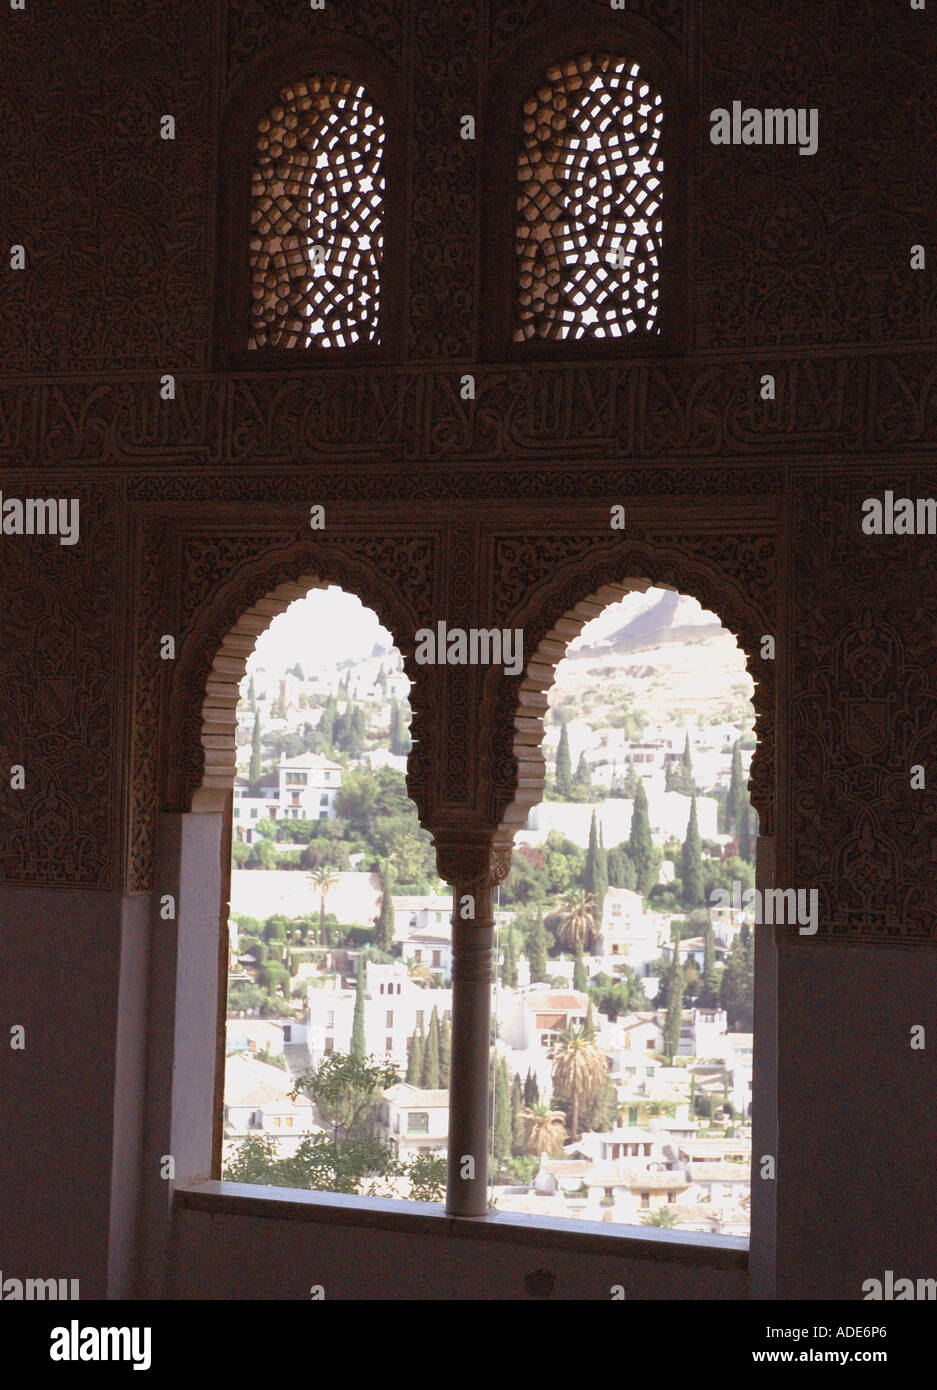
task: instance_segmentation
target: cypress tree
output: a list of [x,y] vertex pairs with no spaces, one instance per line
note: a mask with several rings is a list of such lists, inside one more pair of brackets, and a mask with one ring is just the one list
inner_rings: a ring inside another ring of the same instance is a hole
[[585,967],[582,948],[581,944],[577,942],[574,957],[573,988],[578,991],[586,991],[588,984],[588,980]]
[[408,1053],[408,1063],[406,1077],[406,1082],[418,1088],[421,1086],[424,1056],[424,1041],[421,1029],[413,1034]]
[[684,987],[683,972],[679,959],[679,943],[674,940],[674,955],[669,986],[669,994],[664,1032],[664,1050],[671,1060],[678,1054],[682,1020]]
[[596,875],[598,855],[598,837],[596,813],[594,809],[591,817],[588,846],[583,869],[582,881],[585,891],[594,894],[596,890]]
[[704,901],[704,892],[701,843],[698,826],[695,794],[691,801],[691,808],[686,835],[682,852],[682,903],[689,908],[700,907]]
[[595,1031],[594,1008],[592,999],[590,997],[587,1009],[587,1013],[584,1026],[584,1033],[590,1040],[595,1038]]
[[347,752],[354,757],[360,757],[365,750],[366,742],[366,720],[363,708],[356,705],[351,709],[348,721],[348,729]]
[[323,742],[332,747],[334,740],[335,723],[337,715],[337,703],[334,696],[330,694],[327,699],[316,731],[321,733]]
[[703,975],[703,989],[701,1001],[705,1007],[714,1008],[718,1002],[716,982],[714,929],[711,924],[707,928],[705,934],[705,945]]
[[257,704],[254,677],[252,674],[250,680],[247,698],[251,712],[256,713],[257,709]]
[[262,774],[262,739],[260,713],[256,710],[252,739],[252,746],[249,770],[249,789],[252,796],[256,796],[259,792],[259,785]]
[[685,746],[682,757],[680,778],[683,792],[687,795],[694,795],[696,788],[691,756],[689,735],[687,731],[685,742]]
[[592,783],[592,774],[583,752],[580,757],[572,784],[574,789],[583,794],[583,799],[587,799],[591,793]]
[[510,925],[506,930],[506,939],[501,972],[501,982],[506,987],[517,988],[517,960],[513,931]]
[[734,744],[729,788],[727,796],[727,816],[730,830],[737,834],[741,808],[747,797],[747,791],[745,786],[740,753],[740,741],[736,740]]
[[437,1010],[434,1005],[431,1016],[427,1034],[423,1064],[422,1080],[421,1084],[424,1089],[440,1089],[440,1028]]
[[356,984],[356,993],[350,1051],[350,1056],[360,1062],[364,1062],[366,1058],[365,999],[365,974],[363,957],[359,957]]
[[395,699],[392,705],[390,728],[390,752],[398,756],[405,756],[410,750],[410,742],[408,728],[400,703]]
[[562,727],[556,755],[556,767],[555,786],[558,797],[563,800],[567,801],[571,798],[572,786],[571,765],[569,743],[566,724],[564,720]]
[[394,913],[392,895],[392,870],[388,860],[383,861],[383,888],[380,911],[374,931],[375,945],[382,951],[389,952],[394,940],[395,933],[394,926]]
[[499,1058],[495,1067],[493,1138],[493,1147],[496,1158],[503,1159],[510,1156],[512,1144],[512,1118],[509,1076],[505,1059]]
[[440,1041],[440,1089],[448,1089],[450,1084],[451,1068],[451,1022],[447,1013],[443,1020]]
[[539,1102],[539,1089],[536,1078],[531,1069],[529,1069],[524,1082],[523,1093],[524,1106],[528,1108]]
[[527,953],[530,966],[530,974],[531,982],[543,982],[546,978],[547,956],[547,943],[542,913],[538,913],[537,919],[531,931],[527,946]]
[[634,866],[631,860],[626,846],[623,844],[607,852],[607,878],[609,886],[634,890],[636,880]]
[[525,1128],[522,1115],[523,1107],[522,1083],[519,1074],[515,1073],[511,1088],[512,1151],[514,1155],[523,1154],[525,1141]]
[[601,931],[604,902],[609,883],[608,876],[608,852],[604,846],[601,825],[599,831],[599,841],[597,849],[594,892],[595,898],[595,918],[597,932]]
[[751,831],[750,806],[747,800],[743,806],[739,823],[738,842],[739,856],[748,863],[753,863],[754,851]]
[[647,796],[642,780],[638,779],[634,798],[632,820],[628,844],[628,853],[635,870],[635,890],[643,896],[649,892],[654,874],[654,862],[653,845],[649,823]]

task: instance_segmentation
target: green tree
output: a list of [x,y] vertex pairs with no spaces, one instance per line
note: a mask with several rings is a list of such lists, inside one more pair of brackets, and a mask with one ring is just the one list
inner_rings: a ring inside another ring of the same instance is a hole
[[668,988],[667,1010],[664,1028],[664,1052],[671,1060],[678,1055],[682,1022],[684,990],[684,979],[679,957],[679,941],[675,939],[673,945],[673,957]]
[[754,863],[754,849],[752,835],[750,804],[746,801],[742,809],[738,830],[738,841],[739,857],[750,864]]
[[715,1008],[718,1002],[718,977],[716,968],[714,931],[710,922],[705,931],[704,938],[705,943],[702,988],[698,1001],[700,1007]]
[[636,886],[636,877],[634,865],[624,844],[607,851],[607,879],[610,886],[621,888],[634,891]]
[[570,799],[572,792],[572,782],[570,752],[567,728],[564,720],[557,748],[556,761],[555,787],[559,799],[566,801]]
[[374,1105],[379,1101],[382,1090],[398,1081],[396,1069],[390,1065],[365,1062],[337,1053],[325,1055],[318,1065],[301,1073],[296,1079],[292,1094],[305,1093],[312,1099],[326,1123],[332,1125],[333,1141],[361,1137]]
[[681,784],[680,789],[685,795],[694,796],[696,788],[690,746],[689,734],[687,731],[685,739],[685,745],[681,761],[680,780]]
[[511,1086],[511,1117],[512,1139],[511,1147],[513,1156],[523,1154],[526,1135],[523,1119],[523,1087],[519,1074],[515,1073]]
[[451,1023],[448,1013],[443,1017],[440,1039],[440,1089],[448,1089],[450,1084],[451,1068]]
[[262,737],[260,713],[256,710],[254,721],[252,740],[252,748],[249,769],[249,789],[251,796],[258,796],[262,774]]
[[440,1025],[436,1007],[434,1007],[431,1014],[426,1041],[421,1085],[425,1089],[440,1089],[441,1084],[440,1069]]
[[573,948],[577,945],[591,945],[597,933],[595,915],[595,901],[592,895],[582,890],[576,890],[566,894],[563,899],[559,919],[558,932],[563,941]]
[[562,1153],[565,1136],[566,1115],[562,1110],[552,1109],[538,1100],[534,1100],[523,1110],[522,1117],[526,1132],[524,1146],[527,1153],[536,1156],[544,1154],[555,1157]]
[[325,907],[328,894],[338,883],[338,876],[325,867],[319,867],[308,876],[314,891],[319,894],[320,905],[319,944],[325,944]]
[[359,956],[356,983],[356,990],[350,1051],[351,1057],[356,1061],[364,1063],[366,1059],[365,1004],[366,977],[363,957]]
[[750,929],[747,925],[743,925],[738,936],[732,944],[722,977],[720,991],[720,1004],[726,1012],[729,1031],[751,1032],[753,1028],[754,994],[754,969],[753,950],[754,944]]
[[500,1058],[494,1061],[493,1110],[493,1149],[496,1159],[501,1160],[510,1157],[512,1146],[512,1118],[509,1075],[505,1058]]
[[424,1042],[422,1030],[418,1029],[411,1038],[408,1050],[408,1062],[406,1076],[406,1083],[418,1088],[421,1086],[424,1060]]
[[383,863],[383,871],[382,875],[383,887],[380,910],[375,927],[374,938],[376,946],[381,950],[389,951],[394,943],[395,933],[394,911],[392,896],[392,883],[393,873],[389,862],[386,858]]
[[573,988],[578,991],[585,991],[588,986],[588,979],[585,967],[581,942],[577,942],[574,955]]
[[553,1062],[553,1079],[558,1095],[567,1097],[571,1104],[570,1138],[574,1140],[580,1136],[578,1122],[581,1107],[588,1104],[600,1090],[608,1070],[606,1057],[593,1040],[587,1036],[585,1030],[573,1026],[562,1032],[555,1048]]
[[257,708],[257,703],[254,676],[251,674],[247,697],[249,708],[251,712],[256,714]]
[[660,1228],[672,1228],[675,1223],[675,1218],[669,1206],[663,1206],[656,1211],[642,1213],[642,1224]]
[[691,801],[691,807],[686,836],[683,844],[681,866],[682,901],[685,907],[692,908],[701,906],[704,901],[704,888],[701,844],[698,826],[696,799],[695,794]]
[[634,798],[632,819],[628,844],[628,853],[635,869],[636,881],[635,890],[645,897],[654,881],[656,862],[650,828],[647,798],[643,782],[639,778]]
[[406,756],[412,747],[408,727],[400,702],[395,699],[392,705],[390,724],[390,752],[397,756]]
[[729,829],[737,833],[738,826],[743,807],[747,799],[747,792],[741,760],[740,741],[736,740],[733,749],[730,782],[727,797],[727,818]]
[[513,930],[509,925],[505,933],[506,938],[501,967],[501,983],[507,988],[517,988],[517,961]]
[[602,1084],[592,1101],[587,1105],[583,1126],[594,1132],[605,1132],[616,1127],[619,1117],[619,1110],[616,1088],[610,1076],[606,1074]]
[[329,694],[317,727],[317,731],[321,736],[323,745],[329,747],[333,745],[334,726],[338,711],[335,697]]
[[530,967],[530,976],[531,982],[543,982],[546,978],[547,954],[547,942],[542,913],[538,913],[527,943],[527,955]]
[[572,781],[571,795],[577,801],[586,802],[592,799],[592,773],[584,752],[580,756]]
[[539,1087],[536,1078],[531,1069],[529,1069],[524,1082],[523,1093],[523,1099],[525,1107],[530,1107],[539,1102],[540,1097],[539,1092]]
[[355,705],[351,710],[348,720],[346,750],[350,756],[357,758],[363,754],[366,746],[366,735],[367,731],[366,718],[363,708],[359,705]]

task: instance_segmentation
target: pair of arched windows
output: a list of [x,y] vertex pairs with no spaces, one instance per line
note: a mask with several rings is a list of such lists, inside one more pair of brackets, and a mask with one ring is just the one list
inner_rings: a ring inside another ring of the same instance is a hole
[[[595,50],[550,64],[524,101],[515,137],[516,199],[511,337],[515,343],[555,340],[617,339],[659,333],[663,228],[663,101],[634,60]],[[382,274],[385,250],[385,118],[364,85],[345,75],[313,75],[284,87],[257,125],[252,153],[250,231],[250,307],[249,348],[341,348],[381,344]]]

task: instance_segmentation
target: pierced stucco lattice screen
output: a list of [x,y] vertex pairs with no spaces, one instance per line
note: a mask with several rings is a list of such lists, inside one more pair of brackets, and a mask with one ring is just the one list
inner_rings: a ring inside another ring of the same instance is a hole
[[380,272],[383,248],[383,178],[384,122],[359,84],[342,76],[315,76],[283,88],[278,101],[259,123],[253,166],[250,251],[252,299],[249,347],[337,347],[378,342]]
[[517,241],[518,261],[514,341],[622,337],[632,332],[658,332],[663,158],[660,153],[663,106],[661,97],[641,75],[638,65],[607,53],[580,55],[549,66],[542,81],[525,102],[517,175],[521,189],[518,199]]

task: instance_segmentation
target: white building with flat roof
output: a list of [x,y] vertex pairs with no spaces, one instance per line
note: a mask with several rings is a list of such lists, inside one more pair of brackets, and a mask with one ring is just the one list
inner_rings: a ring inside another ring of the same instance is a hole
[[400,1082],[383,1091],[373,1126],[373,1136],[391,1142],[399,1158],[406,1160],[421,1154],[435,1153],[444,1157],[447,1147],[449,1110],[449,1091],[444,1089],[421,1089],[404,1082]]
[[[392,964],[367,963],[365,981],[365,1045],[367,1054],[382,1060],[386,1058],[402,1071],[406,1067],[408,1045],[415,1032],[422,1031],[425,1038],[434,1006],[441,1023],[445,1013],[452,1013],[452,989],[422,988],[409,977],[405,962],[396,961]],[[356,995],[356,986],[323,989],[310,986],[307,991],[308,1016],[307,1043],[312,1065],[317,1065],[323,1056],[335,1053],[350,1054]]]

